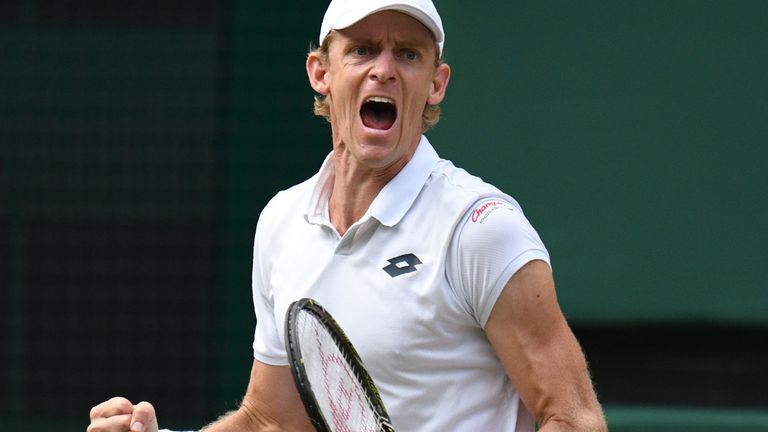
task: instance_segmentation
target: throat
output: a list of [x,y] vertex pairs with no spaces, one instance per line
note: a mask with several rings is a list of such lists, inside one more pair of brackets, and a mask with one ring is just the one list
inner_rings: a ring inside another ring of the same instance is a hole
[[378,170],[374,170],[354,164],[350,164],[343,160],[348,154],[336,154],[336,170],[330,195],[328,199],[328,212],[331,223],[341,236],[355,223],[363,217],[376,197],[392,177],[383,174]]

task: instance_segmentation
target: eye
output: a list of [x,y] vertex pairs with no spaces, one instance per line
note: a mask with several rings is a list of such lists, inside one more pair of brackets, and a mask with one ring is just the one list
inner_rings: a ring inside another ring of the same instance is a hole
[[413,61],[413,60],[417,60],[419,57],[418,53],[414,50],[410,49],[407,49],[403,51],[403,55],[405,59]]
[[365,56],[369,54],[371,50],[367,47],[357,47],[352,50],[352,51],[355,55],[360,56]]

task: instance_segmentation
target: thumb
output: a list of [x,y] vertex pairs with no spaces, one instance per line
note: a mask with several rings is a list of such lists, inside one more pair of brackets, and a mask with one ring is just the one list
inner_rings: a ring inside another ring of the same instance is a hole
[[132,418],[130,424],[130,432],[158,432],[158,424],[154,408],[149,402],[141,402],[134,406]]

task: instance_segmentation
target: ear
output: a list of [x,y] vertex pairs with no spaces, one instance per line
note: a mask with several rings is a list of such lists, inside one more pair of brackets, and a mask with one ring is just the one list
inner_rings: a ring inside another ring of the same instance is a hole
[[322,95],[327,95],[329,84],[327,80],[327,61],[322,58],[318,53],[314,52],[308,55],[306,63],[306,69],[311,87],[318,93]]
[[436,68],[430,88],[430,93],[426,103],[433,105],[437,105],[444,99],[447,87],[450,79],[451,71],[449,65],[442,63]]

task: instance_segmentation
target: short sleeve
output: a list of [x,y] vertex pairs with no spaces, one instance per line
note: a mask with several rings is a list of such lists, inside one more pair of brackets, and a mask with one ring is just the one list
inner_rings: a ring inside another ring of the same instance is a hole
[[277,327],[274,309],[274,299],[268,276],[268,263],[263,259],[263,255],[260,250],[259,234],[258,227],[254,243],[253,267],[252,272],[252,285],[253,301],[256,318],[256,323],[253,346],[255,359],[270,365],[288,365],[286,350]]
[[525,264],[534,260],[542,260],[550,264],[549,255],[538,234],[525,217],[519,205],[512,200],[499,198],[485,198],[476,202],[457,225],[452,241],[447,263],[447,275],[454,290],[462,299],[481,327],[485,326],[495,302],[509,279]]

